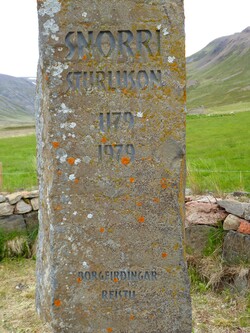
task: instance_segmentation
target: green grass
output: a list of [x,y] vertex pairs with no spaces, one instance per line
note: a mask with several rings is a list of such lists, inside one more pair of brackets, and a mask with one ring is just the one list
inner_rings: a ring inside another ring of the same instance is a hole
[[189,172],[188,181],[188,186],[197,188],[202,192],[206,190],[229,192],[229,191],[242,190],[250,191],[250,153],[249,134],[250,112],[243,112],[224,116],[188,116],[187,123],[187,159]]
[[[250,111],[230,114],[232,109],[224,107],[225,109],[214,108],[214,110],[230,113],[222,114],[192,116],[187,116],[187,152],[188,176],[188,186],[198,192],[210,191],[217,192],[229,192],[239,190],[250,191],[250,144],[249,135]],[[10,191],[21,189],[27,189],[37,186],[36,167],[35,159],[36,153],[36,143],[34,134],[30,136],[0,139],[0,161],[3,165],[3,190]],[[246,104],[238,104],[239,109],[245,108]]]
[[3,186],[2,190],[7,191],[11,191],[25,189],[29,189],[33,187],[37,186],[36,163],[36,142],[35,135],[28,135],[30,136],[16,137],[6,138],[0,139],[0,162],[2,163],[3,181]]

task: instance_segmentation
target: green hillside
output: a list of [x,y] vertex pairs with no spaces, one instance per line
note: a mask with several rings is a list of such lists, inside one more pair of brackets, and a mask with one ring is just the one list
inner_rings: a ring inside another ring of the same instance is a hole
[[219,112],[221,107],[230,106],[225,108],[229,111],[244,111],[250,110],[250,27],[239,33],[214,40],[203,49],[197,53],[187,58],[187,76],[188,80],[187,89],[187,102],[188,110],[192,112],[196,110],[206,112],[214,111]]

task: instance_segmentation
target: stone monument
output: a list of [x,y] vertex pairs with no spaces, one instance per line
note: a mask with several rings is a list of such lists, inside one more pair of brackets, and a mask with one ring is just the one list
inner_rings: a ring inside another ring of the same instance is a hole
[[37,0],[40,36],[40,56],[38,68],[37,117],[38,161],[40,184],[40,215],[39,248],[37,262],[37,311],[50,326],[54,333],[191,333],[191,312],[188,277],[183,250],[184,191],[185,177],[185,71],[183,0]]

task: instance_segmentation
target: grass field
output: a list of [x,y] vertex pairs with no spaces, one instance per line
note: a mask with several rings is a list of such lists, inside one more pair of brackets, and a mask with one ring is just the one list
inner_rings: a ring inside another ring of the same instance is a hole
[[[234,108],[224,107],[224,109],[214,108],[212,115],[187,116],[187,157],[188,173],[187,186],[192,188],[196,192],[203,192],[207,190],[215,192],[229,192],[237,190],[241,190],[250,191],[250,142],[249,135],[250,111],[244,112],[228,113]],[[10,191],[21,189],[27,189],[37,186],[36,169],[36,144],[35,135],[16,137],[0,138],[0,160],[3,166],[3,190]],[[238,111],[248,108],[247,104],[238,104]],[[222,114],[215,114],[221,109]]]
[[30,189],[37,186],[36,165],[36,142],[35,135],[29,135],[26,136],[3,138],[0,139],[0,162],[2,163],[3,183],[3,191],[11,191],[23,189]]
[[202,191],[206,190],[217,191],[223,191],[227,192],[237,190],[243,190],[250,191],[250,145],[249,134],[250,112],[240,112],[242,113],[207,116],[188,116],[187,123],[187,158],[189,174],[188,177],[188,186],[196,187],[196,191]]
[[[0,263],[0,278],[1,282],[0,287],[0,333],[49,333],[50,331],[39,319],[35,311],[35,261],[30,259],[24,259],[20,260],[4,261]],[[192,295],[193,321],[193,333],[249,333],[250,329],[249,312],[250,298],[246,296],[242,296],[225,291],[219,294],[208,290],[204,291],[198,291],[193,288]]]

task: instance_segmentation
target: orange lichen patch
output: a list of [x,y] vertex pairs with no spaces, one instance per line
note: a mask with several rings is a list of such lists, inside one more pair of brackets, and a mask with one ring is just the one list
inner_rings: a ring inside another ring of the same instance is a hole
[[169,66],[174,70],[178,69],[178,64],[175,62],[171,63],[169,63]]
[[137,201],[136,206],[141,207],[143,205],[142,202],[138,202]]
[[75,158],[71,157],[67,159],[67,162],[71,165],[73,165],[75,161]]
[[120,281],[119,280],[118,278],[114,278],[114,282],[116,283]]
[[128,94],[128,90],[125,88],[123,89],[122,90],[123,94],[126,94],[124,95]]
[[57,307],[60,307],[61,305],[61,301],[57,299],[57,300],[54,301],[54,305]]
[[135,182],[135,178],[130,177],[132,178],[130,178],[130,183],[134,183]]
[[88,28],[91,26],[91,23],[84,22],[83,24],[82,22],[82,25]]
[[161,187],[164,189],[168,188],[167,187],[167,179],[166,178],[162,178],[161,181]]
[[183,97],[183,101],[186,102],[186,90],[184,90]]
[[85,60],[83,61],[87,60],[87,55],[84,55],[82,58],[82,60]]
[[138,219],[139,224],[140,223],[144,223],[145,222],[145,218],[142,216],[141,215]]
[[54,148],[58,148],[60,144],[58,144],[60,143],[55,141],[53,142],[52,143],[52,144]]
[[59,204],[60,205],[57,205],[53,208],[57,211],[58,211],[62,210],[62,206]]
[[165,258],[169,255],[165,252],[162,253],[162,258]]
[[104,145],[107,141],[107,138],[106,137],[102,137],[101,141]]
[[75,184],[78,184],[79,183],[79,179],[77,177],[74,181]]
[[124,165],[128,165],[130,162],[130,158],[128,157],[123,157],[121,160],[122,164]]
[[105,232],[105,228],[102,227],[98,230],[102,233],[104,233]]
[[153,202],[158,203],[160,202],[160,199],[158,198],[153,198]]
[[114,147],[116,146],[116,143],[113,143],[111,144],[113,148]]
[[78,283],[81,283],[82,282],[82,278],[78,277],[77,280]]
[[109,327],[108,329],[107,327],[107,332],[109,333],[113,332],[113,329]]
[[135,318],[135,316],[134,315],[130,315],[130,320],[134,320]]

